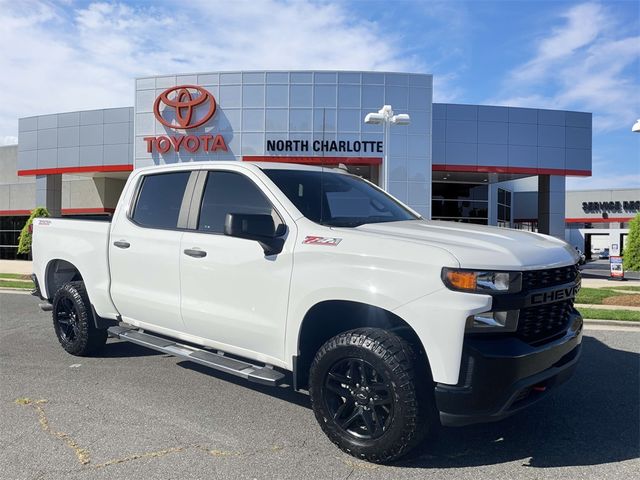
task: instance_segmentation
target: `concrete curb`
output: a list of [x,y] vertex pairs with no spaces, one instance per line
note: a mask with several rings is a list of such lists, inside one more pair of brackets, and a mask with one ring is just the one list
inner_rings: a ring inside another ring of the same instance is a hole
[[0,288],[0,293],[7,294],[25,294],[30,295],[31,291],[31,289],[11,288]]
[[640,330],[640,322],[632,321],[609,320],[595,319],[583,319],[586,325],[611,326],[615,326],[634,327]]

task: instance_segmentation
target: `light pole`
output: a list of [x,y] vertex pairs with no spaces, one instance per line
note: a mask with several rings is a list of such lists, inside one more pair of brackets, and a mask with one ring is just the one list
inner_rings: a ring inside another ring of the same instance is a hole
[[390,125],[410,125],[410,116],[407,114],[394,114],[391,105],[384,105],[378,112],[374,112],[366,114],[364,121],[367,124],[383,124],[383,189],[389,193],[388,158],[388,152],[390,140]]
[[632,132],[639,133],[640,133],[640,119],[638,119],[632,127]]

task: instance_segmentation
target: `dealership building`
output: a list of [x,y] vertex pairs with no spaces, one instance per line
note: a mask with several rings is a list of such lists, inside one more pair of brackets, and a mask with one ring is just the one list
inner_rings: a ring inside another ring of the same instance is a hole
[[[17,234],[32,208],[45,205],[53,215],[112,215],[127,177],[133,169],[154,165],[207,160],[266,161],[291,162],[344,168],[381,185],[388,183],[389,192],[427,218],[522,228],[558,236],[584,249],[591,235],[602,232],[623,237],[629,220],[640,208],[639,190],[565,192],[566,176],[591,176],[592,117],[590,113],[545,109],[433,103],[432,75],[421,74],[340,71],[238,71],[137,78],[134,83],[135,105],[130,107],[47,114],[19,119],[18,146],[0,147],[0,258],[16,258]],[[382,125],[364,123],[365,116],[385,105],[391,105],[396,112],[410,115],[410,125],[390,125],[386,143]]]

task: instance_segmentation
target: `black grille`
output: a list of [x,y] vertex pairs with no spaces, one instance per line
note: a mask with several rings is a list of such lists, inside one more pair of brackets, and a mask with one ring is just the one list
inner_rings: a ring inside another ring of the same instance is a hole
[[517,333],[518,337],[529,343],[540,343],[546,340],[550,340],[565,330],[569,326],[570,316],[573,310],[573,300],[567,300],[559,302],[538,306],[525,308],[520,311]]
[[[568,328],[571,314],[574,310],[572,299],[524,308],[520,310],[517,333],[518,337],[531,344],[540,343],[551,340],[560,334]],[[523,272],[522,283],[522,292],[527,292],[576,282],[581,275],[577,264],[569,266],[542,270],[528,271]]]
[[523,272],[522,285],[523,291],[533,290],[543,288],[550,286],[565,284],[575,281],[579,275],[579,270],[578,265],[573,265],[571,266],[563,267],[543,270],[527,271]]

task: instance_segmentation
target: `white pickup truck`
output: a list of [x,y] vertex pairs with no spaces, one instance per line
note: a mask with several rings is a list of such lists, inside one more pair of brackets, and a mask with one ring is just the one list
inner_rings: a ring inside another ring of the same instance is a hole
[[580,353],[583,320],[572,304],[580,285],[577,251],[567,243],[548,236],[501,228],[426,220],[373,184],[340,170],[287,164],[232,162],[198,162],[135,170],[128,179],[111,222],[50,218],[35,220],[33,243],[35,294],[44,300],[43,308],[52,308],[55,333],[64,349],[72,355],[89,355],[102,347],[111,335],[266,385],[292,384],[295,390],[308,390],[315,416],[328,437],[347,453],[370,461],[387,462],[406,453],[440,425],[463,425],[501,419],[533,403],[572,374]]

